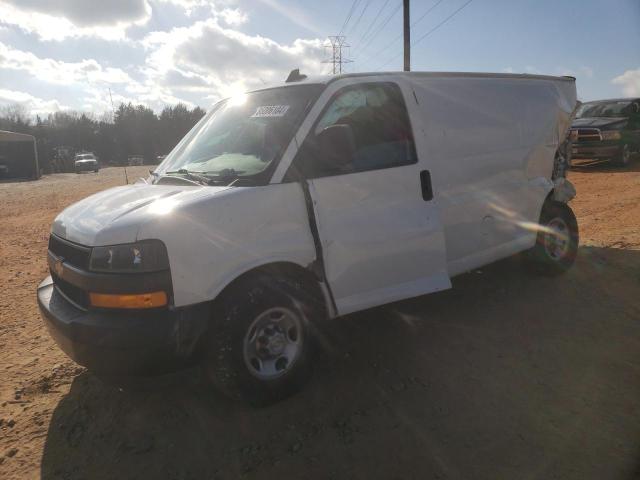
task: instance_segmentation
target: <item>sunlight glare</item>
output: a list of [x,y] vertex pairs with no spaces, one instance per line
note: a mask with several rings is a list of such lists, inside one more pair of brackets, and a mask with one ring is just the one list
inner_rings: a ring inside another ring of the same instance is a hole
[[177,201],[172,198],[162,198],[157,200],[150,204],[149,208],[149,212],[158,215],[165,215],[171,212],[177,204]]
[[243,92],[239,92],[232,95],[229,100],[229,105],[232,106],[239,106],[245,104],[247,100],[247,94]]

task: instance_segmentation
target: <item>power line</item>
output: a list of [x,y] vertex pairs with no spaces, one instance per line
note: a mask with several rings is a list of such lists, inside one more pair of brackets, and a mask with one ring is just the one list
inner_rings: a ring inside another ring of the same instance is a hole
[[362,11],[361,12],[357,20],[353,25],[350,30],[353,33],[356,29],[360,22],[364,14],[368,8],[371,2],[371,0],[367,0]]
[[[379,55],[386,50],[403,37],[403,34],[401,33],[387,44],[386,46],[379,50],[374,54],[373,54],[364,59],[366,61],[370,59]],[[431,6],[428,10],[415,21],[410,24],[412,28],[418,23],[422,20],[433,10],[440,4],[446,0],[438,0],[435,4]]]
[[431,7],[419,18],[414,22],[410,25],[413,27],[423,19],[434,9],[445,0],[439,0]]
[[354,0],[349,11],[345,20],[339,32],[338,36],[341,36],[349,22],[354,12],[355,8],[360,1],[361,0]]
[[372,35],[369,36],[370,40],[360,49],[359,53],[363,52],[372,42],[376,37],[379,32],[384,28],[400,9],[403,6],[401,1],[394,10],[392,10],[390,14],[386,19],[375,31]]
[[[474,0],[469,0],[434,27],[428,31],[411,44],[412,47],[416,45],[433,33],[450,20]],[[386,62],[378,67],[379,70],[384,67],[401,55],[401,53],[395,55]]]
[[468,0],[468,1],[437,25],[432,29],[416,40],[412,45],[416,45],[424,39],[434,32],[451,19],[458,13],[472,2],[474,0]]
[[375,17],[371,23],[370,22],[369,26],[361,37],[358,46],[363,42],[374,25],[377,21],[381,14],[388,4],[390,0],[386,0],[382,6],[378,11]]
[[389,14],[374,30],[365,41],[367,43],[361,47],[360,51],[364,51],[375,39],[378,34],[390,21],[400,9],[402,6],[402,0],[398,4],[395,9],[391,10]]

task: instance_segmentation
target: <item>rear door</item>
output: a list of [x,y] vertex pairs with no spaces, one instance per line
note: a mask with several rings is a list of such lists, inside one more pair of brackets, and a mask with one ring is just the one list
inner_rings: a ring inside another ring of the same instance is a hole
[[[433,195],[428,161],[417,154],[405,97],[397,83],[374,82],[329,88],[329,100],[312,127],[292,166],[306,179],[313,205],[322,248],[325,271],[339,313],[342,314],[451,287],[447,271],[444,235]],[[321,132],[332,125],[349,125],[355,135],[355,153],[351,161],[337,168],[322,162],[315,137]]]

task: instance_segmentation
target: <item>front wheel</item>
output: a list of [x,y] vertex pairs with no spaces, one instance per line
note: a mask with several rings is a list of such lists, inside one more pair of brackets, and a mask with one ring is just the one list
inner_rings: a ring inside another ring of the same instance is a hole
[[266,276],[259,276],[237,285],[214,305],[208,353],[205,363],[205,370],[212,383],[229,396],[243,400],[254,405],[267,405],[297,392],[310,376],[313,340],[310,326],[317,316],[310,302],[305,301],[303,292],[294,282]]
[[624,167],[629,165],[631,157],[631,150],[628,144],[624,144],[621,149],[618,155],[615,157],[614,162],[617,166]]
[[568,270],[574,262],[577,254],[579,241],[579,232],[576,218],[570,207],[564,203],[553,201],[549,201],[544,204],[539,223],[539,228],[535,246],[526,253],[526,261],[535,272],[550,275],[558,275]]

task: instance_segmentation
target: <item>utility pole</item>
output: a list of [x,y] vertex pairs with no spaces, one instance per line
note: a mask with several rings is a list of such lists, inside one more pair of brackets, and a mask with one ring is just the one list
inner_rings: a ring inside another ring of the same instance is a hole
[[344,57],[343,53],[343,49],[347,49],[351,46],[346,43],[346,37],[342,35],[328,36],[329,44],[324,45],[325,48],[331,48],[331,58],[322,62],[323,63],[332,63],[332,74],[343,73],[343,64],[350,63],[354,60],[352,60]]
[[404,49],[404,71],[410,71],[410,58],[411,60],[410,51],[410,0],[403,0],[403,15]]
[[108,89],[109,93],[110,100],[112,111],[112,123],[115,123],[115,112],[111,90],[110,88]]

